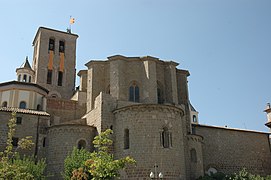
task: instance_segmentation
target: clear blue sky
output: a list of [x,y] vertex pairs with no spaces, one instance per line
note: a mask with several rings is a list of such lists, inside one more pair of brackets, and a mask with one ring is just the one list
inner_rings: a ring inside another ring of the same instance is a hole
[[141,56],[150,55],[165,60],[173,60],[181,64],[177,67],[190,71],[189,83],[190,99],[192,103],[199,112],[200,123],[212,125],[225,126],[264,131],[268,130],[264,125],[266,118],[263,110],[267,102],[271,101],[271,85],[270,81],[271,55],[271,0],[265,0],[124,0],[78,0],[74,1],[38,0],[2,0],[0,5],[1,29],[0,27],[1,41],[0,45],[1,69],[0,82],[16,79],[15,69],[21,65],[27,55],[32,62],[32,41],[39,26],[43,26],[63,30],[67,29],[70,15],[74,16],[76,21],[72,28],[74,33],[79,35],[77,50],[77,70],[87,68],[83,65],[92,59],[105,59],[109,56],[117,54],[128,56]]

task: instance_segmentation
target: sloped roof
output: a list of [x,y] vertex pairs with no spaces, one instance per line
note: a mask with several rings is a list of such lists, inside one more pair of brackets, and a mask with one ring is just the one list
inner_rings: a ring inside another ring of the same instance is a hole
[[32,70],[31,66],[28,60],[28,58],[27,56],[24,62],[20,67],[21,68],[27,68]]
[[191,110],[197,112],[196,110],[191,103],[192,102],[188,102],[190,103],[190,106]]
[[28,109],[22,109],[14,107],[0,107],[0,111],[9,112],[13,112],[27,114],[37,115],[44,116],[50,116],[50,114],[44,111],[40,111]]

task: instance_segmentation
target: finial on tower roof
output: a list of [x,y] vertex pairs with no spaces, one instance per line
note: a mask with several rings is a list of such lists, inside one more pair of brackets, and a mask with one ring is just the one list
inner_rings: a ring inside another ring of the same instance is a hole
[[21,68],[27,68],[32,69],[28,60],[28,56],[26,56],[26,58],[24,62],[20,67]]

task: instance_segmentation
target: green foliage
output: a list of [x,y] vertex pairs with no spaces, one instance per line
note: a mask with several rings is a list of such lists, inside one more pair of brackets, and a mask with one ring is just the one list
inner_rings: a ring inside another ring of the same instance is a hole
[[[112,130],[109,129],[95,137],[93,142],[94,146],[94,147],[98,150],[91,153],[90,152],[90,157],[84,162],[84,166],[81,164],[80,168],[76,168],[78,169],[72,171],[72,176],[70,176],[72,180],[85,180],[89,179],[96,180],[107,180],[112,179],[115,177],[120,177],[119,170],[123,169],[129,164],[135,164],[135,160],[134,159],[130,157],[126,157],[121,159],[115,160],[113,156],[114,155],[110,153],[109,148],[112,144],[113,142],[109,137],[111,133],[112,135]],[[80,161],[78,157],[74,159],[69,160],[74,162],[70,164],[75,164],[75,161]],[[72,168],[70,168],[69,172],[71,172]],[[89,173],[90,175],[86,174]],[[66,165],[66,160],[65,163]],[[66,172],[66,167],[65,170]],[[68,171],[67,174],[68,176]]]
[[198,178],[198,180],[227,180],[227,176],[225,174],[218,172],[216,173],[211,173],[211,175],[206,174],[202,177]]
[[130,157],[126,157],[118,160],[114,160],[113,153],[112,155],[109,151],[109,147],[112,145],[113,141],[108,137],[114,132],[112,130],[108,129],[106,131],[95,137],[93,143],[95,148],[97,148],[97,151],[96,151],[91,154],[92,158],[87,161],[85,163],[88,168],[88,170],[91,174],[94,177],[91,179],[96,180],[111,179],[115,177],[120,177],[119,170],[124,169],[126,165],[131,164],[135,164],[135,160],[134,159]]
[[9,130],[8,131],[7,144],[5,149],[4,152],[0,152],[0,179],[19,180],[23,179],[28,180],[36,179],[38,180],[45,179],[44,172],[46,165],[44,160],[42,160],[35,162],[35,159],[32,157],[28,157],[24,156],[22,159],[17,152],[18,148],[25,149],[30,149],[34,144],[31,139],[31,137],[27,137],[22,139],[18,142],[18,146],[15,150],[14,152],[14,148],[12,144],[12,137],[13,137],[15,133],[16,121],[16,113],[12,113],[12,118],[9,120],[8,125]]
[[220,172],[214,174],[208,175],[207,174],[202,177],[198,178],[198,180],[271,180],[271,176],[263,177],[259,175],[254,175],[246,171],[246,169],[243,169],[237,173],[235,173],[232,175],[228,176],[222,173],[218,173]]
[[74,176],[81,177],[78,179],[84,179],[82,178],[88,179],[88,178],[90,174],[87,172],[85,164],[85,161],[91,158],[91,153],[88,151],[84,149],[78,149],[74,147],[74,148],[70,155],[67,156],[64,163],[64,169],[63,178],[67,180]]

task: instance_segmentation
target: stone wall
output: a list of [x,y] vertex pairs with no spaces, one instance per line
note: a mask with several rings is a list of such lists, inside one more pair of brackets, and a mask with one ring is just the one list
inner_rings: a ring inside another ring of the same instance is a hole
[[196,179],[204,175],[203,166],[203,160],[202,147],[203,137],[197,135],[193,135],[191,134],[186,136],[187,137],[188,145],[188,153],[189,154],[185,155],[189,157],[189,165],[187,165],[189,170],[189,174],[187,175],[188,179]]
[[[43,116],[34,115],[28,114],[18,113],[17,112],[16,117],[20,117],[22,118],[22,122],[21,124],[17,124],[15,128],[15,133],[14,137],[19,139],[19,140],[28,136],[31,136],[32,142],[33,140],[34,146],[29,150],[25,150],[17,149],[18,152],[22,154],[29,155],[37,155],[39,159],[40,158],[44,157],[45,147],[43,147],[43,141],[45,136],[46,138],[46,130],[45,130],[49,125],[49,117]],[[6,146],[7,135],[8,131],[8,125],[7,127],[8,122],[11,118],[12,117],[10,112],[1,112],[0,115],[0,151],[4,150]],[[39,129],[37,126],[39,123]]]
[[199,125],[195,125],[195,133],[199,135],[203,136],[203,156],[204,170],[207,171],[210,167],[214,168],[223,173],[230,174],[242,170],[242,168],[246,168],[250,172],[256,174],[264,175],[271,174],[271,161],[270,144],[268,134],[264,133],[249,131],[232,129],[228,128],[207,126]]
[[86,108],[85,104],[79,105],[79,103],[77,101],[61,99],[57,98],[48,98],[47,101],[47,111],[51,116],[51,125],[55,125],[66,122],[72,120],[76,119],[80,119],[85,113],[86,112]]
[[[183,142],[185,141],[184,137],[182,124],[183,110],[173,106],[157,105],[145,105],[134,105],[118,109],[114,111],[115,118],[114,129],[114,135],[115,139],[114,148],[114,153],[117,158],[128,156],[132,156],[137,161],[137,165],[135,168],[127,169],[126,173],[123,173],[121,179],[147,179],[151,171],[154,171],[154,165],[158,164],[158,171],[164,174],[165,179],[177,179],[181,177],[184,178],[186,177],[184,146]],[[164,148],[161,141],[161,133],[166,126],[171,134],[172,144],[169,148]],[[129,129],[129,148],[125,148],[124,137],[125,139],[125,129]]]
[[72,151],[73,147],[78,147],[78,144],[80,140],[82,140],[86,142],[86,146],[85,148],[90,151],[93,151],[94,149],[92,142],[96,133],[96,129],[93,127],[85,125],[67,124],[65,125],[60,125],[51,127],[48,131],[48,135],[47,158],[47,171],[50,176],[49,180],[50,179],[57,179],[55,180],[61,179],[61,172],[63,172],[64,168],[64,161],[68,154]]

